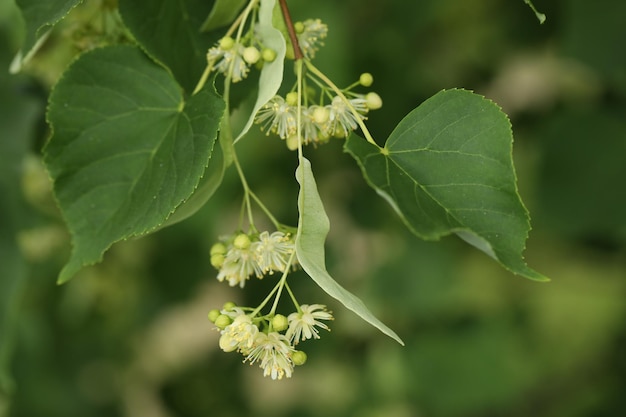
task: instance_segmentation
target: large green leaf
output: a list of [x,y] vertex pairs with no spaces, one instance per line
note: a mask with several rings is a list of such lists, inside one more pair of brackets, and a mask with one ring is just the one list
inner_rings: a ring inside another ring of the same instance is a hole
[[450,90],[440,92],[426,101],[403,119],[389,137],[384,149],[353,136],[346,142],[346,149],[358,162],[368,183],[392,205],[412,232],[425,239],[435,239],[453,233],[497,260],[510,271],[535,280],[548,279],[525,265],[522,255],[530,226],[528,214],[518,195],[512,157],[512,134],[509,119],[494,103],[480,96],[464,90]]
[[59,282],[68,281],[82,266],[98,262],[107,248],[116,241],[149,232],[163,223],[173,210],[194,191],[208,164],[225,104],[211,87],[205,88],[185,102],[180,87],[165,69],[155,64],[138,49],[130,46],[115,46],[87,52],[69,68],[51,94],[48,117],[54,133],[45,149],[45,161],[54,181],[55,194],[73,237],[73,249],[70,259],[59,276]]
[[15,0],[17,6],[21,9],[22,15],[26,24],[26,37],[23,44],[22,49],[23,54],[28,54],[40,38],[46,34],[52,27],[69,13],[69,11],[81,2],[81,0]]
[[208,49],[217,41],[218,33],[201,33],[200,28],[203,20],[212,9],[213,1],[199,0],[119,0],[119,11],[125,23],[143,48],[155,59],[161,62],[171,70],[175,78],[187,92],[192,92],[207,64],[206,55]]
[[236,18],[238,13],[244,5],[248,3],[249,0],[216,0],[214,5],[209,15],[202,25],[201,30],[204,31],[210,31],[225,26],[231,22]]
[[296,172],[296,178],[300,185],[300,191],[298,199],[299,217],[298,228],[295,245],[299,263],[307,274],[328,294],[339,301],[346,307],[390,337],[394,339],[400,344],[405,345],[397,334],[373,315],[361,300],[337,283],[329,274],[326,269],[324,243],[330,228],[329,221],[318,193],[316,183],[311,170],[310,162],[302,157],[302,161]]
[[262,40],[265,47],[272,49],[276,52],[276,58],[271,62],[263,64],[259,80],[259,86],[257,98],[247,122],[243,129],[236,137],[235,142],[239,140],[248,132],[254,121],[254,117],[260,108],[276,95],[283,81],[284,61],[286,50],[286,46],[285,39],[280,30],[276,29],[273,24],[273,12],[276,4],[276,0],[261,0],[259,11],[259,20],[257,28],[258,35]]
[[226,168],[224,157],[224,153],[220,145],[216,144],[213,148],[211,156],[211,162],[203,175],[198,186],[192,195],[174,211],[170,217],[161,226],[161,228],[175,224],[188,218],[202,208],[218,189],[222,182]]

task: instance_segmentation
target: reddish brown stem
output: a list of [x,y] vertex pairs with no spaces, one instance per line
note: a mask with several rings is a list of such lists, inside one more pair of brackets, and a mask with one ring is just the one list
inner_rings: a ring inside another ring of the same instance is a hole
[[287,29],[294,51],[294,58],[296,61],[303,58],[303,54],[298,41],[288,7],[286,1],[287,0],[279,0],[279,2],[283,16]]

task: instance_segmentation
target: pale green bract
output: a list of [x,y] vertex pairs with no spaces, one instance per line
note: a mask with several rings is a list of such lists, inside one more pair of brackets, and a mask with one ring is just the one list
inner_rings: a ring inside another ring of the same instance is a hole
[[399,343],[405,345],[398,335],[374,316],[361,300],[337,283],[329,274],[326,269],[324,243],[330,228],[330,224],[319,195],[314,177],[312,172],[310,163],[306,158],[302,158],[299,166],[296,171],[296,178],[300,185],[300,192],[298,198],[299,219],[298,228],[295,244],[299,263],[307,274],[329,295],[336,299],[363,319]]
[[284,62],[286,51],[286,45],[285,40],[281,32],[273,26],[272,20],[273,12],[276,2],[275,0],[260,0],[258,33],[267,48],[273,49],[276,53],[276,58],[271,62],[265,62],[260,74],[258,95],[248,120],[242,130],[235,139],[235,143],[238,141],[248,132],[252,125],[256,114],[260,108],[276,95],[283,81]]

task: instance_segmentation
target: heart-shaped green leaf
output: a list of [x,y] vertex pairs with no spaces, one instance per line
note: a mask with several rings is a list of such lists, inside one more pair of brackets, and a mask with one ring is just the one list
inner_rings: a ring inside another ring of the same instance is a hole
[[45,148],[45,162],[54,181],[55,194],[73,237],[72,255],[58,277],[60,282],[68,281],[82,266],[96,263],[112,243],[133,236],[147,233],[162,224],[177,206],[192,194],[207,166],[224,109],[224,101],[209,86],[185,101],[180,87],[166,70],[149,59],[137,47],[115,46],[95,50],[84,54],[68,69],[51,94],[48,115],[54,134]]
[[435,239],[453,233],[494,258],[511,271],[531,279],[542,281],[547,278],[526,266],[522,255],[530,228],[528,214],[518,194],[512,158],[512,135],[510,123],[505,114],[492,102],[483,97],[464,90],[449,90],[438,93],[407,115],[390,135],[383,149],[354,136],[347,141],[346,148],[358,162],[368,183],[392,205],[412,232],[424,239]]
[[295,244],[299,263],[307,274],[328,294],[336,299],[363,319],[399,343],[405,345],[398,335],[374,316],[361,300],[337,283],[329,274],[326,269],[324,243],[330,228],[328,219],[318,192],[315,180],[312,173],[310,162],[303,157],[301,163],[296,172],[296,178],[300,185],[300,191],[298,199],[299,217],[298,229]]
[[119,10],[123,20],[136,39],[151,57],[168,67],[178,82],[186,92],[191,93],[198,82],[207,65],[206,54],[209,48],[216,42],[219,37],[217,33],[201,33],[202,19],[212,10],[212,2],[204,0],[119,0]]

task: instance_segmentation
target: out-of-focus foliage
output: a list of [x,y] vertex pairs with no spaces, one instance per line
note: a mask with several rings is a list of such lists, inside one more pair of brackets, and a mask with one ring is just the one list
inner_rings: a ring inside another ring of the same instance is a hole
[[[256,368],[241,366],[239,357],[219,352],[216,333],[206,318],[207,311],[241,295],[217,283],[207,255],[214,236],[231,230],[237,219],[239,187],[231,169],[214,199],[193,217],[144,239],[117,243],[101,265],[88,269],[65,286],[55,286],[55,277],[69,253],[69,243],[47,188],[47,177],[37,157],[48,133],[41,118],[49,88],[88,36],[96,25],[91,2],[76,8],[51,34],[39,53],[18,78],[5,72],[23,34],[10,0],[0,2],[1,84],[0,104],[1,222],[0,300],[11,300],[13,313],[0,312],[0,359],[1,373],[0,413],[17,417],[129,416],[494,417],[614,417],[626,410],[626,302],[626,194],[624,190],[626,143],[626,64],[623,52],[625,4],[613,1],[551,0],[533,2],[548,18],[541,26],[523,1],[484,0],[467,2],[449,0],[407,1],[344,0],[290,1],[294,19],[318,16],[331,28],[324,48],[319,52],[317,65],[344,86],[365,70],[372,73],[385,106],[369,118],[370,128],[380,143],[407,112],[441,89],[459,87],[475,91],[500,104],[512,119],[520,190],[534,220],[526,258],[553,281],[544,285],[511,276],[487,257],[450,237],[439,243],[423,243],[407,232],[393,211],[364,184],[357,167],[336,141],[309,154],[332,226],[327,247],[329,273],[358,296],[407,343],[404,348],[368,326],[305,280],[297,284],[298,293],[310,292],[312,301],[325,300],[336,314],[332,332],[307,350],[309,361],[288,381],[273,382],[262,378]],[[296,197],[293,160],[276,140],[258,148],[253,142],[268,139],[261,133],[240,143],[244,165],[255,167],[247,174],[267,202],[280,193]],[[19,297],[7,296],[18,277],[14,264],[24,273]],[[296,207],[271,207],[287,221],[297,215]]]

